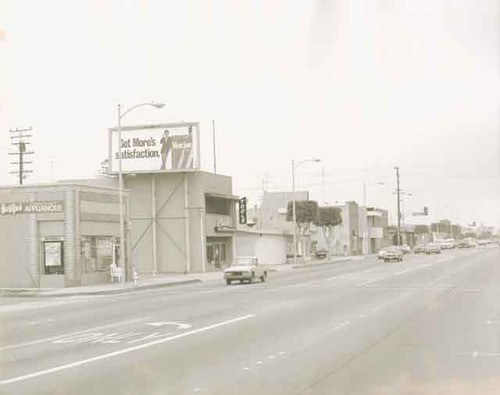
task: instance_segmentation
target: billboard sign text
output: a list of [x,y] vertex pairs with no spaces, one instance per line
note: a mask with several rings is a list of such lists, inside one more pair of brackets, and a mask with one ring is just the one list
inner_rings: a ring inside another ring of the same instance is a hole
[[[122,173],[140,173],[199,170],[199,123],[179,123],[175,124],[147,125],[130,127],[123,127],[121,131],[121,147]],[[116,174],[119,170],[119,161],[120,155],[118,143],[118,129],[113,127],[110,131],[110,172]]]

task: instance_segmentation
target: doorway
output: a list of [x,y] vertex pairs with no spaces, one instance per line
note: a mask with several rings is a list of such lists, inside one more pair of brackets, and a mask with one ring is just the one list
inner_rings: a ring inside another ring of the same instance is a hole
[[208,270],[219,270],[229,265],[228,258],[228,242],[224,241],[207,241],[206,250],[207,262],[207,266]]

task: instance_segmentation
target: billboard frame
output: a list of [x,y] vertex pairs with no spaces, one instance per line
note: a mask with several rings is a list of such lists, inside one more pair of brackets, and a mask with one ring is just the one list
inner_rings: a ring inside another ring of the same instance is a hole
[[[201,171],[200,140],[199,138],[200,134],[200,122],[175,122],[171,123],[151,124],[139,125],[121,126],[121,132],[165,128],[176,128],[193,126],[194,130],[195,138],[196,147],[193,147],[194,152],[196,152],[196,159],[193,164],[193,168],[187,169],[172,169],[164,170],[160,169],[156,170],[135,170],[131,171],[122,169],[122,174],[153,174],[176,173],[188,173]],[[119,175],[119,169],[112,170],[113,157],[112,140],[113,133],[118,133],[119,127],[114,127],[108,128],[108,156],[109,166],[108,173],[114,175]]]

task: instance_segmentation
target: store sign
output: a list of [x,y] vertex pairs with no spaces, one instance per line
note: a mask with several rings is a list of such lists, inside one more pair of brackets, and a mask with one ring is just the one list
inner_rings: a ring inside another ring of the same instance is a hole
[[119,132],[117,128],[110,129],[110,142],[109,153],[110,173],[117,173],[119,169],[120,155],[122,172],[127,173],[148,172],[165,172],[195,170],[199,169],[199,125],[195,123],[181,123],[177,124],[146,125],[133,127],[122,127],[121,132],[121,154],[118,142]]
[[247,199],[246,197],[242,197],[239,201],[239,223],[242,224],[246,224],[247,222]]
[[32,214],[51,213],[58,213],[64,211],[64,205],[63,201],[33,201],[31,202],[0,202],[0,215]]

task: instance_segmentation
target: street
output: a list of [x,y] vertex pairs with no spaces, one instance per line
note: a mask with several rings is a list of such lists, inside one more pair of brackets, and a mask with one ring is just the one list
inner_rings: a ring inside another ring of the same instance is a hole
[[499,394],[500,387],[500,248],[448,250],[436,256],[408,255],[403,262],[382,263],[373,256],[354,261],[272,273],[265,283],[226,285],[222,279],[170,288],[146,290],[129,294],[54,298],[4,298],[0,300],[1,327],[0,338],[0,394],[273,394],[354,394],[358,395],[381,394]]

